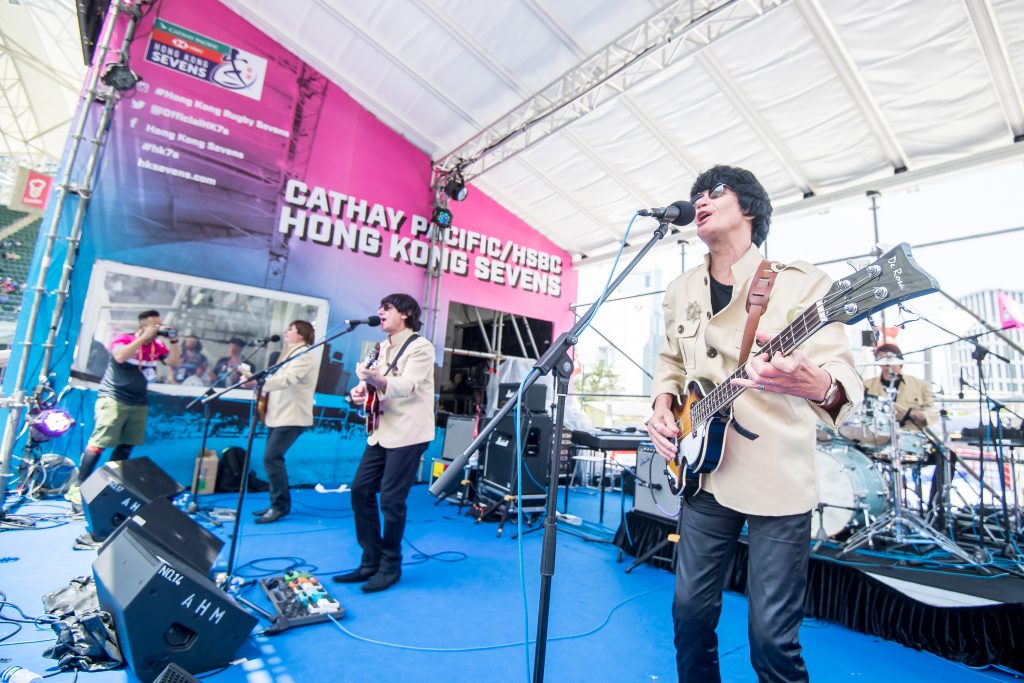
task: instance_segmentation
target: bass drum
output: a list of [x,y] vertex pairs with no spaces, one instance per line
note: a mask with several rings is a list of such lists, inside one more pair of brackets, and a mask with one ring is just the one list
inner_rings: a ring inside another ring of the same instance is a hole
[[819,536],[819,528],[823,529],[825,536],[833,538],[865,523],[864,510],[874,519],[886,510],[888,503],[886,487],[881,474],[874,466],[868,457],[856,449],[845,446],[822,447],[816,448],[816,463],[820,491],[819,508],[812,513],[812,538]]

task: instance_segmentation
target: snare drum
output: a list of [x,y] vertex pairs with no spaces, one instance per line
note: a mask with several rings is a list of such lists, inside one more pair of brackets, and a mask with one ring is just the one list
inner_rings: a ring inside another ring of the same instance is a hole
[[892,428],[889,402],[869,395],[852,415],[839,426],[838,430],[841,435],[867,449],[875,449],[883,447],[888,444],[891,438]]
[[[928,463],[932,455],[932,446],[924,434],[916,431],[902,430],[898,432],[897,447],[900,454],[900,462],[909,465],[918,465],[922,463]],[[871,457],[888,464],[891,460],[891,448],[875,452],[871,452]]]
[[816,448],[816,461],[820,493],[819,502],[822,513],[812,512],[812,538],[817,536],[819,527],[823,527],[825,534],[831,538],[865,523],[864,510],[873,518],[883,513],[888,503],[886,488],[881,474],[873,465],[870,459],[856,449],[844,446]]

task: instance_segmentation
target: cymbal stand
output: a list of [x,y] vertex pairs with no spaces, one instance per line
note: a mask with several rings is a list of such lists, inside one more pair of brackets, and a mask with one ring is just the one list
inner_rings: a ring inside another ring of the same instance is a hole
[[894,410],[896,389],[891,385],[888,389],[890,410],[891,442],[891,475],[890,479],[892,492],[891,509],[878,517],[874,522],[858,531],[845,541],[839,554],[840,556],[866,545],[873,548],[875,539],[897,546],[933,545],[971,564],[976,564],[975,559],[966,551],[950,539],[937,532],[916,514],[905,506],[902,499],[904,484],[903,468],[899,445],[899,427]]

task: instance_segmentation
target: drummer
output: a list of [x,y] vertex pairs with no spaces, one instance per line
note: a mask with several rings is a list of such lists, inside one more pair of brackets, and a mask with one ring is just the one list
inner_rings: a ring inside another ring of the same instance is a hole
[[884,399],[888,397],[888,392],[891,387],[895,388],[894,412],[900,429],[920,431],[924,427],[936,425],[937,418],[932,391],[926,381],[902,372],[903,356],[899,347],[891,343],[884,343],[875,348],[874,355],[877,363],[881,363],[881,373],[879,377],[871,378],[865,381],[866,394]]

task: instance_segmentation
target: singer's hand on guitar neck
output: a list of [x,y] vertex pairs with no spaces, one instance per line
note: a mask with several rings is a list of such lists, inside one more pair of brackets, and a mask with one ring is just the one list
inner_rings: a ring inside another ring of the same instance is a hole
[[[788,357],[777,353],[770,359],[767,353],[760,353],[752,356],[746,363],[746,373],[749,379],[732,379],[731,384],[761,391],[785,394],[811,400],[821,400],[829,389],[832,379],[828,372],[824,370],[811,361],[801,349],[795,349]],[[756,336],[759,345],[763,345],[770,340],[770,336],[759,332]]]
[[373,386],[381,392],[385,392],[387,385],[387,378],[382,375],[379,367],[368,368],[361,364],[357,364],[356,369],[356,373],[360,380]]

